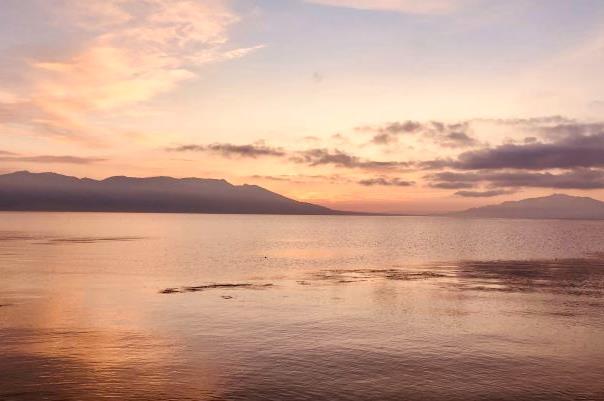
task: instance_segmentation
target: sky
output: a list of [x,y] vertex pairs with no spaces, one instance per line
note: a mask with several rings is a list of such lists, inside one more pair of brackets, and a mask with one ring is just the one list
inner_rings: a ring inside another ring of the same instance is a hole
[[234,184],[255,184],[296,199],[347,210],[422,214],[453,210],[554,193],[563,193],[604,199],[604,4],[599,0],[57,0],[1,0],[0,5],[0,174],[19,170],[46,171],[98,179],[116,175],[223,178]]

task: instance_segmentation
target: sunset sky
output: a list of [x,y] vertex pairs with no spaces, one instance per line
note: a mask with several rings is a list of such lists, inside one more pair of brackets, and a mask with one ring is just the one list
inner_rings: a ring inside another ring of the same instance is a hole
[[296,199],[348,210],[429,213],[560,192],[604,199],[604,1],[597,0],[23,0],[0,1],[0,174],[17,170],[50,171],[81,177],[102,178],[115,175],[223,178],[235,184],[256,184]]

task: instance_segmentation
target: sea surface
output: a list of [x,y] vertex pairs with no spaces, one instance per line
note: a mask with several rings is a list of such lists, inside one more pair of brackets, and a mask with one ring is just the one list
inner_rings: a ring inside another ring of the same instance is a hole
[[0,213],[0,400],[288,400],[464,400],[604,400],[604,221],[464,219],[437,217],[281,216],[229,215],[50,213]]

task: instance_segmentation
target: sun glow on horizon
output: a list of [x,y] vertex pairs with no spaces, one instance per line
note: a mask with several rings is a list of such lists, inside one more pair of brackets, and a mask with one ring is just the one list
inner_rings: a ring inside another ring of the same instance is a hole
[[223,178],[237,184],[253,183],[296,199],[346,210],[420,213],[458,209],[492,202],[560,192],[604,198],[604,155],[603,88],[604,5],[593,1],[508,2],[448,0],[413,1],[293,0],[277,4],[269,1],[227,0],[137,0],[75,1],[8,0],[0,19],[2,62],[0,66],[1,171],[49,171],[82,177],[104,178],[113,175]]

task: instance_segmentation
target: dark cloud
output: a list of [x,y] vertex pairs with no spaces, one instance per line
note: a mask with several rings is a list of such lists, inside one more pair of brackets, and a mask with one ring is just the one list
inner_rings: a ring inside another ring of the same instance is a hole
[[465,152],[459,155],[456,161],[449,163],[449,166],[457,169],[468,170],[497,169],[514,169],[541,170],[558,168],[563,169],[570,169],[580,167],[604,167],[604,132],[592,135],[567,136],[557,141],[549,143],[536,142],[519,145],[513,144],[507,144],[492,148]]
[[333,165],[338,167],[355,168],[370,170],[388,170],[408,168],[413,164],[408,162],[386,161],[377,161],[361,159],[357,156],[346,153],[337,149],[332,151],[325,149],[321,149],[317,148],[299,152],[293,155],[290,159],[294,162],[303,164],[307,164],[311,166],[328,165]]
[[448,182],[445,181],[441,182],[435,182],[430,184],[430,187],[442,189],[467,189],[472,188],[476,185],[475,184],[470,182],[464,182],[454,181]]
[[423,129],[423,125],[418,122],[409,120],[402,122],[393,122],[378,126],[361,126],[356,128],[357,131],[371,132],[376,133],[370,142],[380,145],[385,145],[398,142],[398,136],[402,134],[412,134],[420,131]]
[[446,171],[427,175],[424,177],[430,181],[445,182],[449,183],[454,182],[477,182],[481,181],[483,176],[484,178],[488,173],[484,174],[476,173],[457,172]]
[[265,156],[285,156],[286,152],[280,148],[266,146],[265,144],[259,143],[244,145],[239,145],[224,143],[213,143],[215,144],[203,145],[196,145],[192,144],[188,145],[183,145],[173,148],[169,148],[168,151],[182,152],[186,152],[190,151],[195,152],[207,152],[219,154],[225,157],[242,157],[255,158]]
[[379,145],[387,145],[397,143],[401,135],[406,135],[410,134],[422,136],[441,146],[454,148],[475,146],[478,142],[468,134],[470,127],[469,122],[464,122],[451,124],[435,121],[424,123],[409,120],[402,122],[393,122],[379,126],[365,126],[357,127],[357,131],[372,132],[374,133],[371,143]]
[[398,136],[394,134],[386,133],[379,133],[381,134],[377,134],[372,138],[371,142],[375,144],[382,145],[386,145],[398,142]]
[[15,153],[7,151],[0,150],[0,155],[5,156],[17,155]]
[[375,132],[378,133],[399,134],[412,133],[420,131],[424,127],[421,123],[414,121],[409,120],[402,122],[393,122],[387,123],[383,125],[377,126],[361,126],[356,128],[357,131]]
[[456,162],[452,159],[436,159],[432,160],[420,161],[414,163],[416,168],[422,170],[440,170],[446,168],[452,167]]
[[0,161],[11,162],[19,162],[42,163],[54,163],[77,164],[91,164],[106,161],[106,159],[100,158],[87,157],[67,156],[39,155],[41,156],[4,156],[0,157]]
[[455,195],[465,197],[492,197],[509,194],[513,193],[515,191],[502,189],[500,190],[474,191],[459,191],[455,193]]
[[437,141],[441,146],[453,148],[468,147],[474,146],[478,144],[478,141],[470,136],[464,132],[458,131],[454,131],[456,132],[451,132],[443,136],[438,138]]
[[379,177],[374,178],[364,179],[357,182],[360,184],[366,186],[392,186],[405,187],[414,185],[414,181],[406,181],[399,178]]
[[554,141],[572,137],[589,136],[598,135],[604,133],[604,123],[590,123],[575,122],[571,123],[567,123],[550,126],[539,126],[534,128],[534,131],[546,138]]
[[176,152],[209,152],[218,154],[228,158],[233,156],[255,158],[263,156],[288,157],[290,161],[301,164],[306,164],[310,166],[331,165],[338,167],[363,169],[368,170],[398,170],[413,167],[414,163],[409,162],[389,161],[379,161],[363,159],[355,155],[349,154],[338,149],[332,150],[321,148],[314,148],[302,151],[296,151],[290,152],[283,149],[268,146],[263,143],[257,143],[248,145],[216,144],[206,145],[183,145],[166,150]]
[[604,188],[604,170],[585,169],[581,168],[579,169],[558,173],[554,173],[546,172],[542,173],[530,172],[442,172],[429,175],[425,177],[431,182],[431,186],[441,188],[461,188],[461,185],[467,185],[469,188],[480,184],[484,184],[492,188],[508,188],[523,187],[546,188],[569,189],[599,189]]
[[479,145],[479,142],[468,133],[471,131],[470,123],[466,122],[451,124],[442,123],[442,122],[433,121],[425,127],[424,136],[440,146],[450,148],[465,148]]

